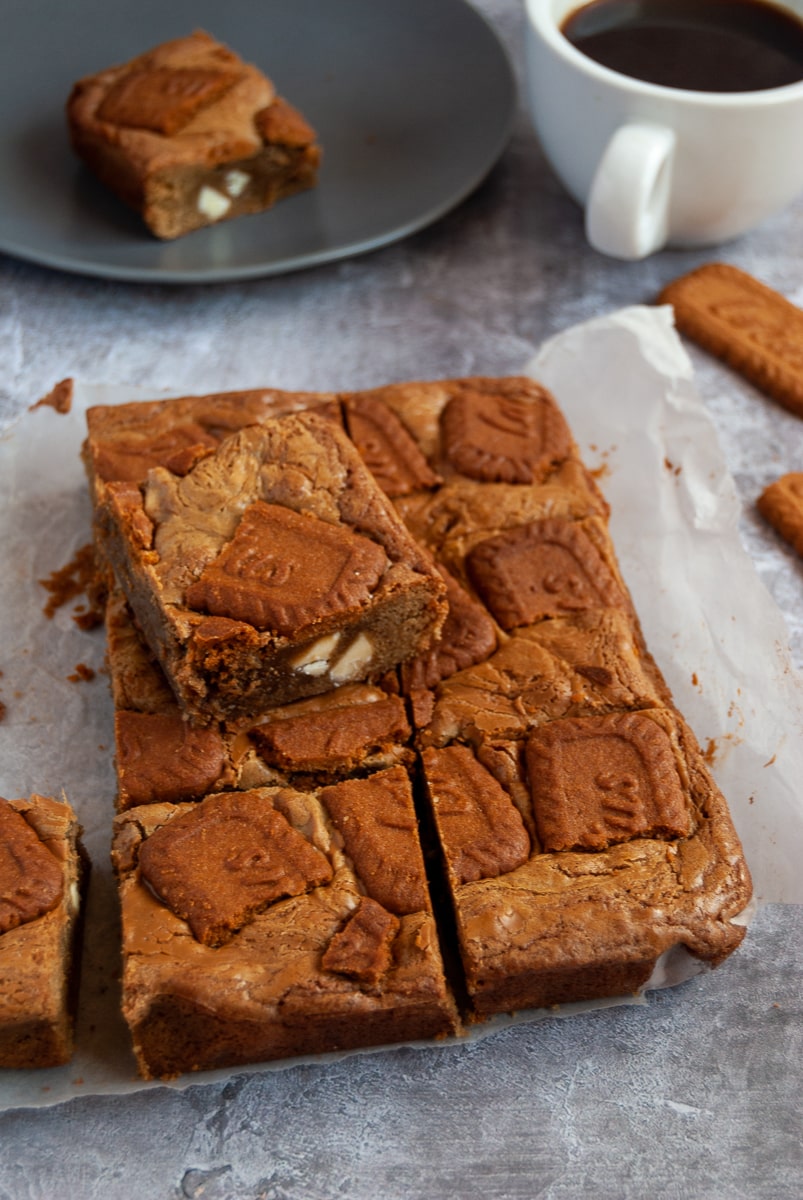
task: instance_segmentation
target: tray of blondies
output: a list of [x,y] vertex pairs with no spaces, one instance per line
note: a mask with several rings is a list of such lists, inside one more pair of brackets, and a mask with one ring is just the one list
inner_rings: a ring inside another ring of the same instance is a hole
[[[793,672],[777,658],[783,625],[738,542],[738,506],[667,308],[631,309],[557,336],[519,375],[381,383],[370,390],[307,394],[277,388],[158,398],[68,381],[23,419],[0,447],[11,568],[1,587],[10,653],[2,680],[2,795],[29,794],[0,808],[19,838],[18,869],[0,943],[0,973],[11,982],[35,937],[54,924],[39,981],[26,977],[28,1010],[60,971],[63,1011],[76,1011],[69,966],[83,924],[83,977],[77,993],[77,1046],[44,1047],[53,1012],[41,1012],[39,1072],[7,1071],[8,1103],[48,1103],[72,1094],[191,1082],[212,1072],[273,1069],[307,1056],[339,1055],[403,1044],[432,1048],[484,1036],[512,1021],[551,1019],[589,1006],[641,1002],[646,992],[720,965],[744,939],[752,904],[796,884],[770,844],[778,828],[802,820],[793,798],[799,752],[778,734],[778,714],[802,715]],[[2,1064],[23,1069],[35,1031]],[[43,870],[55,845],[68,875]]]

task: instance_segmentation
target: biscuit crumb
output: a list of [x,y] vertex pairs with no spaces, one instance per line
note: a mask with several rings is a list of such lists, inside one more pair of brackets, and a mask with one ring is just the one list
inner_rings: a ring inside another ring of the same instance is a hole
[[51,594],[43,610],[45,616],[51,620],[57,610],[79,596],[86,596],[90,605],[81,605],[77,614],[73,619],[80,628],[87,630],[94,628],[104,620],[100,598],[96,595],[98,584],[93,545],[89,543],[81,547],[66,565],[52,572],[46,578],[38,580],[39,584]]
[[70,412],[72,404],[74,386],[73,379],[69,377],[57,382],[48,394],[42,397],[31,406],[32,409],[43,407],[51,407],[58,413],[64,415]]
[[93,680],[96,675],[96,671],[92,668],[83,663],[78,663],[75,668],[74,673],[67,676],[68,681],[73,682],[88,682]]

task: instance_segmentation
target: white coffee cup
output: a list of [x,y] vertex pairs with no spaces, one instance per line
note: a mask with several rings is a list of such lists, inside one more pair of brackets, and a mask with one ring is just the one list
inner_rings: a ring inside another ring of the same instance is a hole
[[[565,18],[580,7],[583,0],[526,0],[527,78],[531,116],[545,154],[568,192],[584,207],[587,240],[601,252],[622,259],[641,259],[666,245],[683,246],[712,245],[740,235],[792,201],[803,189],[803,82],[763,91],[728,93],[692,91],[651,84],[613,71],[582,54],[559,30]],[[774,0],[778,6],[803,18],[803,0]]]

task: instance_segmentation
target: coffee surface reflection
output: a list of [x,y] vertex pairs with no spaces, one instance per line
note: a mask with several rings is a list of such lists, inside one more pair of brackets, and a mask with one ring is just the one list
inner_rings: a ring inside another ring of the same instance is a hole
[[624,75],[671,88],[726,93],[771,89],[803,81],[803,22],[791,13],[762,0],[595,0],[573,11],[562,23],[561,32],[578,50],[597,62]]

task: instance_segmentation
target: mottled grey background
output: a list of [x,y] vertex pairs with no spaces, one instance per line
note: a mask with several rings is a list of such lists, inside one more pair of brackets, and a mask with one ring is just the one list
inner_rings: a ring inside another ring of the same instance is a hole
[[[797,905],[761,909],[741,950],[719,970],[634,1006],[508,1030],[474,1046],[392,1051],[176,1091],[164,1088],[115,1099],[89,1097],[53,1108],[0,1114],[0,1200],[147,1200],[159,1198],[310,1200],[427,1197],[569,1200],[573,1198],[772,1200],[803,1195],[800,1086],[803,918]],[[665,281],[713,257],[738,264],[803,305],[803,200],[743,239],[712,251],[667,251],[638,264],[606,260],[584,245],[581,215],[546,167],[522,105],[508,150],[483,186],[453,214],[404,242],[360,258],[281,278],[199,287],[124,285],[59,274],[0,256],[0,426],[68,374],[88,381],[198,391],[272,384],[289,388],[357,388],[413,377],[517,372],[545,338],[581,320],[654,298]],[[752,506],[763,485],[785,470],[803,469],[803,423],[691,346],[699,391],[714,419],[744,506],[743,536],[760,575],[787,617],[794,660],[803,667],[803,564],[763,523]],[[496,26],[521,76],[523,16],[519,0],[482,0],[477,5]]]

